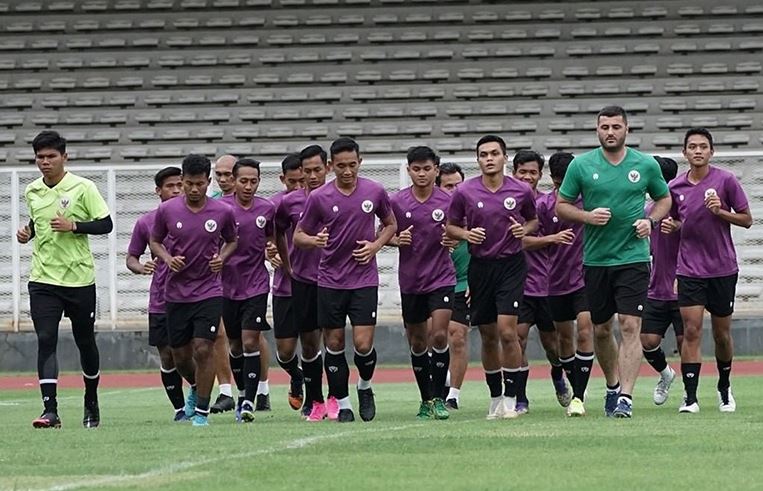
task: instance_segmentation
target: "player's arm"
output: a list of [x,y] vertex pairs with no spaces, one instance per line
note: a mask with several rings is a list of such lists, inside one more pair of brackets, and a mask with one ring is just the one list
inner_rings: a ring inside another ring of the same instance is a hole
[[311,235],[304,231],[300,223],[298,224],[293,235],[293,242],[295,246],[304,249],[322,248],[326,246],[328,241],[329,235],[327,227],[323,227],[319,233],[315,235]]
[[25,244],[35,237],[35,232],[34,223],[31,217],[27,225],[19,229],[16,234],[17,240],[20,244]]
[[222,262],[225,263],[230,256],[235,252],[237,245],[237,238],[235,237],[225,242],[218,255]]
[[283,268],[283,272],[288,276],[291,276],[291,271],[290,260],[288,252],[288,246],[286,238],[285,231],[277,228],[272,239],[277,251],[277,256],[281,263],[279,267]]
[[142,275],[147,275],[152,274],[155,270],[155,262],[152,260],[146,261],[146,263],[141,263],[139,257],[128,254],[126,260],[126,266],[132,273]]
[[526,236],[522,239],[523,245],[523,249],[530,251],[542,249],[550,246],[556,244],[570,245],[574,242],[575,235],[572,229],[566,229],[554,234],[543,236]]
[[731,182],[727,182],[726,186],[728,199],[729,210],[722,209],[720,198],[717,193],[715,193],[705,198],[705,205],[710,211],[721,219],[731,224],[746,228],[750,228],[752,224],[753,220],[749,207],[748,201],[746,196],[738,181],[734,178]]
[[[720,208],[720,203],[718,205],[717,211],[713,211],[713,209],[708,206],[715,215],[731,224],[746,228],[750,228],[753,222],[753,219],[749,208],[739,211],[731,211]],[[712,197],[718,199],[717,196]]]

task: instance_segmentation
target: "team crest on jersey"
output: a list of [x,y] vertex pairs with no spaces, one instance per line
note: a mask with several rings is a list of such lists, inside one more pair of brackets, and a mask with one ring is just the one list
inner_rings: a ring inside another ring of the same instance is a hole
[[258,216],[256,219],[255,223],[258,228],[262,229],[265,227],[266,223],[266,218],[263,216]]
[[373,210],[374,206],[372,201],[370,200],[364,200],[361,205],[361,209],[366,213],[371,213]]
[[433,209],[432,216],[433,220],[437,222],[441,222],[444,218],[445,215],[443,210],[439,209],[435,209],[434,211]]
[[332,211],[335,213],[337,213],[339,210],[338,206],[334,205],[332,208]]
[[176,228],[178,229],[182,229],[183,225],[183,223],[179,221],[176,224]]
[[406,219],[407,218],[411,218],[412,216],[411,212],[409,211],[408,210],[405,214]]
[[710,198],[708,197],[716,196],[717,195],[717,191],[713,188],[709,188],[705,191],[704,195],[705,199]]
[[59,201],[60,208],[64,209],[68,209],[71,203],[71,199],[67,196],[62,196]]
[[480,209],[482,209],[484,206],[483,202],[479,201],[478,203],[477,201],[477,207]]
[[558,223],[559,221],[558,217],[557,216],[553,216],[552,218],[552,222],[554,223]]
[[215,220],[211,219],[206,221],[204,226],[206,231],[211,233],[217,230],[217,223]]
[[504,207],[508,210],[512,210],[516,208],[516,200],[512,197],[506,197],[503,203]]
[[598,173],[594,173],[592,176],[593,180],[597,180],[599,179],[599,175]]
[[628,174],[628,178],[630,182],[635,183],[639,182],[641,177],[639,172],[636,170],[631,170]]

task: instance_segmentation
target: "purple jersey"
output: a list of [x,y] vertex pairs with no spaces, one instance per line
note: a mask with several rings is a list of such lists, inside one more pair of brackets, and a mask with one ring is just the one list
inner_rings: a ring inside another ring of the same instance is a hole
[[[563,221],[557,217],[555,210],[557,199],[557,190],[552,191],[537,201],[537,211],[540,229],[544,235],[553,235],[567,229],[571,229],[575,235],[572,245],[554,244],[546,248],[548,252],[549,263],[548,292],[550,296],[566,295],[584,288],[583,265],[583,241],[584,225],[580,223],[575,223]],[[579,209],[583,209],[583,201],[580,197],[574,204]]]
[[515,238],[509,229],[512,224],[511,218],[522,224],[536,218],[535,198],[529,185],[509,176],[504,176],[502,186],[495,192],[488,190],[482,182],[482,176],[477,176],[463,182],[454,192],[448,214],[448,222],[472,229],[478,227],[485,228],[486,239],[479,245],[469,244],[471,256],[482,258],[503,258],[522,252],[521,240]]
[[397,221],[398,233],[412,226],[412,245],[399,247],[399,266],[398,271],[400,292],[404,294],[422,294],[431,292],[437,289],[456,285],[455,269],[447,248],[441,245],[442,236],[446,219],[445,213],[450,203],[450,196],[440,189],[435,187],[430,197],[423,204],[413,195],[412,188],[406,188],[392,195],[390,201]]
[[235,199],[229,202],[229,207],[233,210],[238,231],[239,242],[237,248],[224,264],[222,277],[224,298],[232,300],[243,300],[267,293],[270,286],[270,280],[268,271],[265,265],[266,258],[265,254],[266,244],[269,238],[273,236],[273,228],[274,206],[269,200],[255,195],[249,208],[243,208]]
[[[275,222],[277,230],[286,232],[290,242],[297,224],[302,217],[308,197],[307,190],[297,190],[283,197],[281,203],[277,209]],[[303,283],[317,284],[318,278],[318,269],[321,257],[321,250],[317,248],[309,249],[302,249],[292,246],[289,251],[289,259],[292,271],[292,276]]]
[[[290,279],[283,274],[283,268],[275,268],[273,278],[272,295],[279,297],[291,297],[291,284]],[[291,257],[293,253],[293,246],[292,241],[293,231],[290,225],[289,227],[285,229],[285,236],[289,257]],[[269,198],[274,207],[276,214],[283,198],[288,192],[286,191],[282,191]]]
[[185,256],[185,267],[177,273],[169,272],[165,286],[165,301],[176,303],[189,303],[222,296],[223,292],[221,278],[221,274],[212,272],[208,264],[214,255],[219,253],[221,243],[235,241],[237,234],[235,219],[231,207],[225,203],[208,198],[203,208],[197,212],[191,211],[187,206],[185,197],[180,196],[162,203],[157,210],[152,236],[155,240],[164,244],[171,256]]
[[306,234],[315,235],[326,227],[329,235],[328,244],[321,252],[318,274],[318,286],[344,290],[378,286],[379,281],[376,258],[363,265],[356,261],[352,254],[359,246],[358,241],[374,241],[376,237],[375,217],[386,219],[392,213],[388,195],[381,185],[369,179],[358,177],[356,187],[349,196],[342,193],[337,187],[335,182],[331,182],[310,193],[299,225]]
[[749,209],[748,200],[737,179],[733,173],[711,166],[707,175],[700,183],[692,184],[688,179],[688,172],[671,181],[670,188],[673,201],[671,215],[682,222],[677,268],[678,275],[696,278],[705,278],[729,276],[738,272],[737,258],[730,231],[730,223],[716,216],[705,207],[704,199],[714,193],[720,198],[722,210],[740,212]]
[[[653,230],[650,237],[650,247],[652,259],[651,277],[648,292],[648,298],[661,301],[677,301],[677,295],[675,287],[678,251],[680,242],[680,232],[668,234],[662,233],[659,227]],[[653,205],[648,205],[645,213],[648,217]]]
[[[135,223],[128,248],[128,255],[140,258],[145,252],[149,244],[150,236],[154,226],[156,214],[156,209],[141,216]],[[153,274],[151,280],[149,294],[148,312],[152,314],[165,314],[164,288],[169,269],[167,265],[162,261],[158,260]]]
[[[547,247],[530,251],[525,251],[525,256],[527,264],[527,273],[524,290],[524,295],[532,297],[544,297],[548,296],[549,253]],[[536,193],[536,211],[540,203],[547,195],[539,191]],[[539,225],[538,231],[535,235],[540,236],[547,235],[545,231]]]

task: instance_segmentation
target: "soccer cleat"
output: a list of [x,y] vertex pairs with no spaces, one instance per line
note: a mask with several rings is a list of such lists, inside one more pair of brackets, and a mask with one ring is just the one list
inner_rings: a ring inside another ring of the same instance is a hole
[[186,415],[190,420],[195,414],[195,409],[197,401],[197,394],[196,387],[192,387],[188,395],[185,406],[184,410]]
[[306,417],[306,421],[311,422],[319,422],[325,419],[328,416],[326,404],[321,402],[312,402],[311,410],[308,416]]
[[502,419],[511,419],[518,418],[519,414],[516,409],[517,409],[517,403],[515,397],[503,397],[503,412]]
[[288,402],[290,407],[294,410],[300,410],[303,404],[304,400],[304,394],[302,388],[302,383],[296,384],[293,378],[292,380],[290,389],[288,393]]
[[337,422],[342,423],[351,422],[355,421],[354,412],[350,409],[340,409],[337,418]]
[[300,413],[303,418],[308,418],[312,411],[313,403],[309,401],[306,401],[302,407]]
[[254,415],[255,410],[253,407],[252,403],[248,401],[244,401],[242,404],[240,413],[241,423],[249,423],[253,422],[255,418]]
[[614,412],[618,404],[619,392],[615,392],[607,390],[606,392],[605,399],[604,412],[606,417],[614,417]]
[[432,402],[432,408],[435,419],[440,420],[445,420],[449,418],[449,413],[447,408],[442,398],[435,398]]
[[359,389],[357,390],[359,405],[359,413],[362,420],[366,422],[373,420],[376,414],[376,410],[373,390],[370,388],[368,389]]
[[56,412],[43,412],[40,417],[33,420],[32,424],[34,428],[61,428],[61,420]]
[[515,408],[516,413],[519,415],[527,414],[529,411],[529,402],[525,402],[523,401],[521,402],[517,402]]
[[86,428],[97,428],[100,423],[100,415],[98,403],[97,401],[85,401],[84,407],[83,426]]
[[450,398],[452,399],[448,399],[445,401],[445,405],[448,410],[457,410],[459,409],[458,400],[454,398]]
[[192,426],[197,427],[202,427],[209,426],[208,420],[207,416],[196,413],[191,419],[192,425]]
[[434,418],[433,406],[431,401],[421,401],[419,411],[415,418],[422,420],[428,420]]
[[668,367],[669,371],[669,375],[667,377],[661,374],[660,378],[657,384],[654,389],[653,394],[653,402],[657,405],[662,405],[668,400],[669,390],[675,378],[675,372],[672,368]]
[[235,416],[235,421],[238,423],[242,422],[241,421],[241,407],[245,399],[241,396],[239,396],[236,405]]
[[632,403],[625,398],[619,398],[616,408],[613,412],[613,416],[616,418],[632,418]]
[[717,390],[719,405],[719,411],[723,413],[731,413],[735,412],[736,408],[736,402],[733,395],[732,391],[729,386],[726,390]]
[[566,379],[563,377],[557,380],[552,379],[557,399],[559,403],[562,407],[568,407],[573,397],[572,391]]
[[488,413],[486,417],[487,420],[494,420],[503,418],[504,410],[503,396],[499,396],[501,397],[491,398],[490,404]]
[[689,404],[685,396],[681,405],[678,409],[679,413],[692,414],[696,414],[700,412],[700,408],[697,401]]
[[190,421],[190,418],[187,417],[183,408],[180,409],[175,412],[175,414],[173,420],[175,422],[183,422]]
[[567,408],[567,412],[566,413],[568,417],[581,417],[586,415],[584,404],[582,400],[576,397],[572,399],[572,400]]
[[235,409],[236,405],[235,400],[231,397],[223,394],[219,394],[219,395],[214,403],[210,408],[210,412],[213,414],[216,414],[229,411]]
[[256,394],[256,400],[255,411],[271,411],[270,399],[269,394]]
[[340,411],[337,399],[333,396],[329,396],[326,402],[327,417],[331,420],[337,420],[339,412]]

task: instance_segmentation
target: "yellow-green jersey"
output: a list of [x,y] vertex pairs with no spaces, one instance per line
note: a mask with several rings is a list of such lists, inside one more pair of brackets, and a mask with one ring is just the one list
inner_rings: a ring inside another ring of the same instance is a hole
[[43,182],[43,177],[39,178],[27,186],[25,193],[26,202],[34,229],[32,265],[29,281],[68,287],[88,286],[95,283],[94,261],[90,248],[88,235],[69,232],[56,232],[51,229],[50,221],[57,216],[62,216],[72,222],[89,222],[105,218],[110,215],[108,206],[92,181],[67,172],[61,181],[51,188]]

